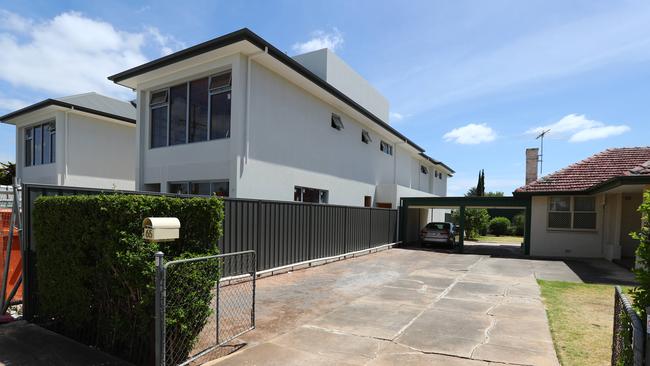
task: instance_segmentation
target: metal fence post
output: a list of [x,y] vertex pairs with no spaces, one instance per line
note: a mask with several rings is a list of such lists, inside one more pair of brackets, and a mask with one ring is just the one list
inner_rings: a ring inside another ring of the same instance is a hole
[[650,342],[650,307],[646,307],[646,314],[645,335],[644,349],[645,359],[645,365],[650,365],[650,346],[649,348]]
[[156,366],[161,366],[165,364],[165,336],[164,334],[165,328],[164,324],[165,320],[164,316],[165,316],[164,302],[165,298],[164,269],[164,253],[159,251],[155,253],[155,264],[156,268],[155,279],[155,362]]

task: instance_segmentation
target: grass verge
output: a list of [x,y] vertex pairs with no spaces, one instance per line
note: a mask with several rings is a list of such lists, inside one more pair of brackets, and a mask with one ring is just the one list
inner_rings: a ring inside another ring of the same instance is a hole
[[614,286],[608,285],[589,284],[538,280],[546,309],[554,344],[560,363],[564,366],[595,365],[610,365],[611,359],[612,326],[613,318]]
[[506,244],[521,244],[523,241],[523,237],[517,236],[502,236],[486,235],[484,236],[479,236],[474,240],[481,242],[499,243]]

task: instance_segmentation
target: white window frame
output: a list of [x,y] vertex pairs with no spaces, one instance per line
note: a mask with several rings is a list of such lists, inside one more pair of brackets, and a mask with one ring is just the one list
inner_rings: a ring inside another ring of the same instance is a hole
[[380,145],[380,151],[388,155],[392,156],[393,154],[393,146],[387,142],[381,140]]
[[[548,231],[563,231],[586,232],[594,232],[598,231],[598,223],[597,196],[549,196],[547,200],[547,205],[546,226]],[[574,228],[575,216],[576,213],[590,213],[595,215],[595,223],[594,228]],[[570,218],[570,224],[568,228],[549,227],[549,223],[550,221],[549,216],[553,213],[560,213],[569,214]],[[592,198],[594,201],[594,211],[575,211],[575,198],[577,197],[588,198]],[[569,211],[563,211],[551,210],[551,203],[553,198],[558,198],[560,197],[565,198],[569,198]]]
[[[300,189],[300,200],[296,201],[294,196],[294,202],[298,202],[316,204],[328,204],[329,202],[329,190],[300,186],[294,186],[294,194],[296,190]],[[307,190],[306,189],[318,191],[319,202],[306,202],[303,200],[304,194],[304,190]],[[325,198],[323,201],[323,194]]]
[[[171,181],[167,182],[167,192],[173,194],[177,194],[177,192],[170,192],[170,185],[185,185],[186,190],[188,195],[192,195],[191,190],[192,184],[205,183],[210,184],[210,190],[214,192],[213,185],[221,183],[228,183],[228,191],[230,188],[229,179],[218,179],[216,180],[202,180],[180,181]],[[222,197],[229,197],[229,191],[227,196]],[[223,196],[218,196],[221,197]]]

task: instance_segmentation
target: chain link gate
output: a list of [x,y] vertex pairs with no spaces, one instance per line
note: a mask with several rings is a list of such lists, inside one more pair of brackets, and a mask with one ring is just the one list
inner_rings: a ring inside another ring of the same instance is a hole
[[155,341],[156,365],[187,365],[200,359],[204,361],[210,353],[247,332],[255,328],[255,304],[256,256],[254,251],[239,252],[202,257],[181,259],[165,262],[163,252],[156,253],[156,308]]

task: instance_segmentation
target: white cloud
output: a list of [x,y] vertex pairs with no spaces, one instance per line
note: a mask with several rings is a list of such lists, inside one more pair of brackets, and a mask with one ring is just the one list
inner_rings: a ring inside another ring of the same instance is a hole
[[161,34],[156,28],[147,27],[141,32],[128,32],[117,29],[108,22],[89,18],[78,12],[64,12],[50,19],[42,20],[28,19],[2,9],[0,18],[0,45],[0,79],[18,88],[24,88],[44,92],[54,97],[92,91],[125,98],[133,96],[130,90],[116,85],[106,79],[110,75],[143,63],[148,60],[144,50],[157,49],[160,54],[166,54],[183,45],[172,37]]
[[152,27],[146,27],[147,34],[151,36],[154,41],[158,44],[160,48],[161,56],[165,56],[185,47],[184,43],[180,42],[170,35],[165,35],[160,32],[158,28]]
[[32,21],[17,14],[7,11],[3,9],[0,9],[0,29],[3,29],[19,33],[23,33],[27,31],[32,25]]
[[337,28],[333,28],[331,32],[325,32],[321,30],[318,30],[312,33],[312,38],[305,42],[301,43],[295,43],[292,47],[297,54],[301,54],[325,48],[327,48],[334,52],[342,46],[344,42],[343,36]]
[[597,139],[601,139],[622,134],[630,130],[630,127],[623,125],[616,126],[609,126],[595,127],[583,130],[578,132],[569,138],[569,142],[582,142]]
[[29,105],[29,103],[25,101],[13,98],[6,98],[0,97],[0,111],[14,111],[22,108],[28,105]]
[[565,116],[555,123],[543,126],[532,128],[527,131],[528,134],[538,134],[546,130],[550,130],[547,136],[559,139],[566,139],[570,142],[582,142],[597,139],[601,139],[622,134],[630,130],[630,127],[626,125],[607,125],[600,121],[588,119],[585,115],[571,114]]
[[468,125],[454,129],[446,133],[443,137],[445,141],[449,141],[461,144],[478,144],[495,140],[497,136],[496,132],[486,124],[478,124],[470,123]]
[[406,117],[400,113],[396,112],[391,112],[390,115],[390,119],[391,121],[395,121],[397,122],[401,121]]

